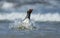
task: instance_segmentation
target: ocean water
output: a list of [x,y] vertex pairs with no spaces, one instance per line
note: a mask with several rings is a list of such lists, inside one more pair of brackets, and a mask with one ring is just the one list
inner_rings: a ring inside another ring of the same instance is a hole
[[[28,1],[20,0],[20,1],[17,1],[18,0],[10,1],[10,0],[2,0],[2,1],[0,1],[0,38],[60,38],[60,5],[59,5],[60,3],[59,3],[59,0],[57,1],[57,0],[49,0],[48,1],[47,0],[44,2],[44,1],[41,1],[42,0],[36,1],[36,0],[33,1],[32,0],[29,1],[29,0]],[[17,31],[14,27],[17,27],[15,25],[18,25],[18,23],[21,23],[22,20],[25,18],[26,15],[26,11],[29,9],[32,8],[33,10],[32,14],[31,14],[31,19],[30,19],[32,23],[35,25],[35,27],[37,27],[38,29],[33,30],[32,28],[31,30],[20,30],[18,29]],[[40,1],[41,1],[41,4],[40,4]],[[14,29],[12,29],[13,27]],[[21,1],[21,2],[20,1]],[[45,3],[46,2],[46,3]],[[49,2],[49,3],[48,2]]]
[[60,38],[60,22],[38,22],[34,23],[37,25],[35,26],[39,26],[39,29],[35,30],[18,30],[10,29],[9,26],[9,22],[11,25],[11,22],[9,21],[2,21],[4,22],[0,22],[0,38]]

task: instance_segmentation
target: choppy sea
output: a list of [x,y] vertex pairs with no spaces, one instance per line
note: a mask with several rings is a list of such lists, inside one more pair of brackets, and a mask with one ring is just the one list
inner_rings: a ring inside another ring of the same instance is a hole
[[[55,7],[53,6],[40,4],[28,5],[24,5],[18,8],[10,8],[11,6],[9,8],[9,4],[11,3],[7,3],[5,2],[0,10],[0,38],[60,38],[60,11],[59,7]],[[33,11],[31,15],[31,20],[37,28],[40,28],[36,30],[28,30],[30,31],[26,30],[17,30],[11,29],[10,25],[11,26],[12,25],[13,27],[13,24],[17,24],[18,26],[18,22],[21,22],[24,18],[26,15],[26,11],[31,8],[32,8],[33,8]],[[5,5],[6,5],[6,6],[5,7]]]

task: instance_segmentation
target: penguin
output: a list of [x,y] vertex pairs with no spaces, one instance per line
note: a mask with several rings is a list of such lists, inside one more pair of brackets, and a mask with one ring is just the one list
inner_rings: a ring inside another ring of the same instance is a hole
[[32,14],[33,9],[29,9],[27,12],[27,14],[25,18],[22,22],[22,26],[26,27],[24,28],[29,28],[31,25],[32,24],[30,20],[31,12]]
[[22,21],[25,23],[29,23],[30,21],[30,17],[33,10],[34,9],[29,9],[27,12],[27,14],[24,20]]

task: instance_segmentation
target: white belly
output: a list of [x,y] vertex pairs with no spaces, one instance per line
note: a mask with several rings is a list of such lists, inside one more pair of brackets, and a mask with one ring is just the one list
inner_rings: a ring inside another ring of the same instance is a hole
[[22,26],[27,27],[25,28],[29,28],[30,24],[30,20],[27,18],[22,22]]
[[22,22],[25,23],[29,23],[31,21],[27,18]]

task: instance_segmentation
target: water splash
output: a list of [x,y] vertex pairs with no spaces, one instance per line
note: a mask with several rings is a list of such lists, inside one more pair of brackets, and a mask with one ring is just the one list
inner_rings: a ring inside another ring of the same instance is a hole
[[10,23],[9,27],[10,29],[21,30],[37,30],[38,29],[38,25],[37,27],[34,21],[30,21],[29,23],[24,23],[20,21],[16,20],[15,19],[14,23]]

